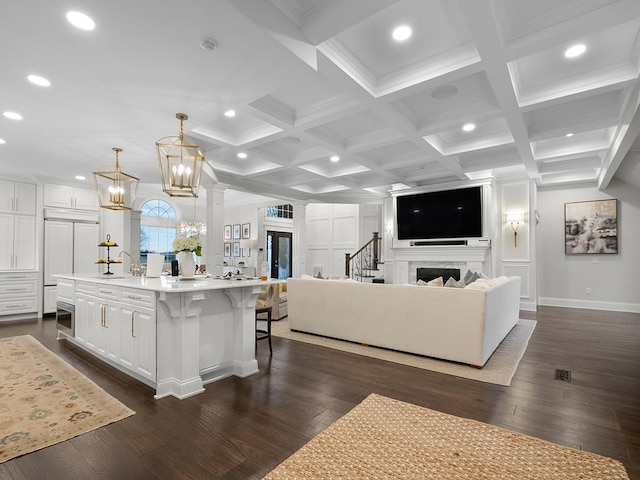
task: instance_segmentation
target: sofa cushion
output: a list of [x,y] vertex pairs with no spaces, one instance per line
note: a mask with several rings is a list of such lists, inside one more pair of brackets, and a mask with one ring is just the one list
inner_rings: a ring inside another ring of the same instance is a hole
[[464,283],[462,280],[458,281],[453,278],[454,277],[450,277],[444,285],[444,287],[459,288],[464,288]]

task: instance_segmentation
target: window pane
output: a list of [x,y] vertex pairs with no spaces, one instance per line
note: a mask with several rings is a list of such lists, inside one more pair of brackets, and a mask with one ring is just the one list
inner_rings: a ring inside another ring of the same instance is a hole
[[165,263],[169,263],[176,258],[172,245],[173,240],[176,238],[176,227],[164,227],[141,225],[140,246],[141,259],[140,260],[143,265],[147,265],[147,253],[157,253],[165,255]]
[[167,202],[159,199],[151,200],[145,202],[141,209],[142,214],[140,215],[150,217],[173,218],[177,218],[176,212],[171,205]]

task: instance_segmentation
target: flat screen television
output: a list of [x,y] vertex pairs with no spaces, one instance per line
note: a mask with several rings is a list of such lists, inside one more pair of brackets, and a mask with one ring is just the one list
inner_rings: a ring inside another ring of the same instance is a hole
[[456,239],[465,238],[482,237],[482,186],[450,190],[404,195],[396,197],[396,209],[397,239],[402,240]]

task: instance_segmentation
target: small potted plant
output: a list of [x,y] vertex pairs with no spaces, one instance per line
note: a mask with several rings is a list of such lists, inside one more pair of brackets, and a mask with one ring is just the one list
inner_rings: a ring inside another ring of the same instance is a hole
[[245,267],[245,262],[243,261],[239,261],[238,263],[238,267],[243,268]]

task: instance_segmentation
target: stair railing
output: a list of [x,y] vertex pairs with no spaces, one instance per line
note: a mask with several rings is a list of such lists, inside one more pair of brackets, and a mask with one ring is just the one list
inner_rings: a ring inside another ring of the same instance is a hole
[[381,262],[379,261],[380,243],[379,233],[374,231],[371,239],[356,252],[353,254],[345,253],[345,275],[360,281],[365,277],[371,276],[372,271],[378,270],[378,266]]

